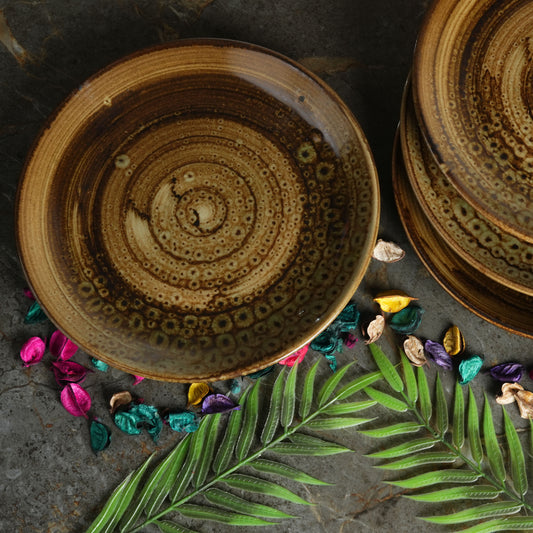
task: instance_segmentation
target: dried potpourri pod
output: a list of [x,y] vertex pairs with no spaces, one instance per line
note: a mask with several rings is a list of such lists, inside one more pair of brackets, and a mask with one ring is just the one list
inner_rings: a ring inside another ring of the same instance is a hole
[[413,335],[408,335],[403,344],[404,352],[407,357],[413,366],[422,366],[427,363],[427,359],[424,353],[424,346],[420,339]]
[[374,300],[380,307],[383,312],[390,313],[396,313],[408,306],[410,302],[418,299],[411,297],[402,291],[392,290],[385,291],[377,295]]
[[384,330],[385,326],[385,319],[383,315],[377,315],[368,325],[365,329],[364,334],[369,338],[365,342],[366,345],[376,342],[381,336]]
[[193,383],[189,386],[188,395],[188,401],[187,405],[192,406],[200,404],[206,395],[207,396],[211,391],[211,390],[208,384],[204,382],[196,382],[198,383]]
[[188,411],[185,411],[177,413],[171,413],[167,414],[164,418],[165,421],[173,431],[180,432],[184,432],[191,433],[197,430],[199,426],[200,419],[195,413]]
[[354,348],[358,340],[356,336],[352,333],[348,333],[343,337],[343,341],[344,345],[345,346],[349,349],[350,349]]
[[79,385],[75,383],[68,383],[62,390],[60,395],[61,403],[68,412],[74,416],[81,416],[88,418],[87,414],[91,406],[91,399],[88,393]]
[[60,331],[56,330],[51,336],[49,346],[50,353],[55,357],[60,360],[65,361],[71,358],[75,354],[78,349],[77,345],[70,340]]
[[98,370],[103,372],[107,372],[109,365],[106,363],[92,356],[91,361],[92,365]]
[[377,242],[372,255],[373,258],[379,261],[387,263],[391,263],[396,262],[402,259],[405,255],[405,251],[394,242],[386,241],[379,239]]
[[113,394],[110,400],[110,413],[113,414],[118,408],[129,404],[133,401],[133,397],[129,391],[123,391]]
[[51,369],[54,374],[56,381],[61,387],[69,383],[81,383],[84,381],[87,374],[90,370],[77,362],[71,361],[58,360],[51,363]]
[[141,433],[145,427],[155,443],[157,442],[163,425],[163,422],[155,406],[144,404],[133,404],[128,411],[119,411],[115,413],[114,418],[115,424],[123,431],[131,435],[136,435]]
[[443,345],[449,355],[453,356],[462,354],[465,349],[465,341],[463,336],[461,332],[457,326],[453,325],[446,332],[443,339]]
[[242,407],[228,397],[222,394],[212,394],[203,399],[202,405],[202,414],[209,414],[222,413],[227,412],[233,410],[238,410]]
[[425,351],[435,363],[439,366],[448,370],[453,370],[453,365],[452,358],[441,344],[430,340],[426,340],[424,347]]
[[459,364],[458,370],[460,375],[460,379],[459,384],[464,385],[469,382],[478,374],[481,369],[483,362],[483,358],[477,355],[473,355],[469,357],[462,360]]
[[309,344],[308,344],[297,350],[288,356],[279,361],[278,364],[284,365],[290,367],[294,366],[296,364],[302,362],[309,348]]
[[28,310],[25,316],[24,321],[25,324],[36,324],[48,320],[48,318],[42,309],[37,301],[34,301]]
[[516,400],[515,396],[517,392],[525,390],[520,384],[513,382],[509,382],[502,385],[501,395],[496,396],[496,403],[503,405],[512,403]]
[[504,382],[515,382],[520,381],[525,370],[524,366],[519,363],[503,363],[501,364],[495,365],[489,369],[489,372],[494,379]]
[[519,408],[520,416],[525,419],[533,419],[533,392],[525,390],[520,390],[516,393],[515,398]]
[[135,375],[133,375],[134,379],[133,386],[137,385],[142,382],[145,378],[141,376]]
[[415,332],[420,325],[424,311],[423,309],[415,305],[409,305],[392,316],[389,321],[389,327],[395,331],[402,334],[411,334]]
[[90,428],[90,440],[91,448],[95,454],[106,449],[110,445],[111,441],[111,432],[108,427],[103,424],[100,420],[95,418],[91,423]]
[[39,337],[31,337],[25,342],[21,348],[20,352],[20,356],[23,362],[25,367],[28,367],[39,363],[42,359],[44,355],[46,347],[45,342]]

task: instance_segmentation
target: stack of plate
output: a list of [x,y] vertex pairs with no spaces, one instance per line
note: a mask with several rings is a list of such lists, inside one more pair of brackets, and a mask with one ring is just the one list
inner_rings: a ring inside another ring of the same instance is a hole
[[395,148],[393,168],[395,190],[399,212],[411,242],[428,269],[447,291],[464,305],[485,319],[511,331],[533,337],[533,33],[533,0],[437,0],[428,13],[416,46],[412,79],[405,88],[399,132]]

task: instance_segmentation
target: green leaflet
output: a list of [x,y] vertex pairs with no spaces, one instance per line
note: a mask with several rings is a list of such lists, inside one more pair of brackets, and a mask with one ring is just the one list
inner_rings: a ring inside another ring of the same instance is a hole
[[483,432],[486,452],[491,470],[498,481],[504,483],[506,475],[502,454],[500,448],[495,431],[492,414],[488,400],[485,394],[484,410],[483,413]]
[[269,411],[261,435],[261,441],[263,444],[267,444],[271,442],[278,427],[280,417],[283,386],[286,366],[283,366],[276,379],[271,393]]
[[322,415],[334,416],[354,413],[368,408],[374,406],[377,402],[373,400],[367,400],[365,401],[354,402],[346,403],[339,403],[330,405],[322,410]]
[[163,520],[161,521],[156,521],[154,522],[162,533],[198,533],[195,531],[170,521]]
[[217,488],[209,488],[204,493],[205,498],[211,503],[241,514],[246,514],[266,518],[275,519],[294,518],[293,516],[266,505],[260,504],[246,500],[235,495]]
[[418,388],[416,378],[414,372],[413,367],[402,349],[400,349],[401,362],[402,366],[406,389],[407,396],[413,406],[415,404],[418,398]]
[[[221,413],[206,415],[207,421],[205,422],[205,436],[202,449],[193,476],[193,486],[196,488],[200,487],[204,482],[211,465],[213,459],[214,451],[218,428],[221,417]],[[194,436],[193,438],[193,446],[194,444]]]
[[342,378],[348,370],[354,363],[353,362],[346,365],[329,377],[320,390],[317,397],[317,402],[319,407],[323,407],[330,397],[336,387]]
[[403,412],[408,410],[408,405],[404,402],[388,394],[373,388],[374,387],[366,387],[364,390],[369,397],[376,401],[380,404],[389,409],[399,412]]
[[468,470],[464,470],[451,468],[449,469],[432,471],[417,475],[407,479],[392,481],[387,481],[386,483],[408,489],[413,489],[422,488],[436,484],[445,483],[472,483],[478,480],[482,475]]
[[468,415],[467,413],[467,432],[471,453],[474,461],[480,464],[483,458],[483,453],[480,436],[478,412],[474,396],[471,388],[469,385]]
[[351,396],[357,392],[374,383],[382,378],[382,373],[378,371],[376,372],[370,373],[362,376],[356,379],[342,387],[336,395],[336,400],[343,400]]
[[391,388],[395,391],[400,392],[404,389],[404,385],[400,375],[384,353],[376,344],[372,343],[368,345],[376,363],[383,376]]
[[431,502],[438,502],[468,499],[493,499],[500,495],[502,491],[490,485],[481,485],[475,486],[455,487],[422,494],[409,495],[405,496],[416,501]]
[[430,464],[449,463],[455,462],[457,458],[453,453],[445,452],[424,452],[394,462],[377,465],[377,468],[396,470],[403,469]]
[[441,436],[444,436],[448,428],[448,409],[446,400],[440,377],[440,374],[437,374],[436,383],[435,382],[436,396],[435,400],[436,422],[437,430]]
[[416,422],[404,422],[396,424],[379,428],[368,430],[359,430],[359,432],[365,435],[376,438],[385,438],[398,435],[411,434],[417,432],[424,427]]
[[236,457],[239,461],[243,460],[249,451],[254,438],[257,424],[259,407],[259,400],[258,396],[260,381],[258,380],[253,387],[247,398],[243,418],[243,422],[235,450]]
[[368,422],[374,420],[374,418],[339,417],[330,417],[328,418],[316,418],[308,422],[306,425],[310,430],[325,430],[327,431],[352,427],[360,425]]
[[504,531],[533,530],[533,517],[510,517],[508,518],[491,520],[463,530],[462,533],[494,533]]
[[298,455],[321,456],[325,456],[341,453],[352,452],[350,449],[333,443],[329,446],[314,446],[310,445],[286,442],[283,442],[272,446],[271,450],[279,454],[286,455]]
[[513,514],[519,512],[522,508],[522,504],[514,505],[508,502],[497,502],[480,505],[476,507],[467,509],[447,515],[443,515],[427,517],[422,517],[423,520],[433,523],[440,524],[453,524],[462,523],[470,521],[491,518]]
[[396,458],[420,451],[428,449],[434,446],[440,440],[429,437],[406,442],[402,444],[380,451],[365,455],[368,457],[377,458]]
[[302,395],[299,407],[299,414],[302,419],[305,419],[309,414],[311,408],[314,392],[314,383],[317,370],[320,363],[321,359],[318,359],[308,372],[305,379],[302,391]]
[[260,472],[278,475],[298,482],[314,485],[331,485],[331,484],[320,480],[311,476],[306,473],[288,465],[274,461],[261,458],[248,463],[249,466]]
[[288,428],[291,424],[293,420],[295,405],[295,388],[298,365],[297,362],[291,369],[285,383],[284,394],[282,399],[280,420],[283,427]]
[[462,448],[464,441],[464,425],[465,419],[464,410],[465,408],[463,390],[457,381],[456,383],[454,401],[453,422],[452,439],[453,445],[458,449]]
[[272,525],[276,522],[269,522],[255,517],[208,507],[186,503],[188,504],[182,504],[178,509],[181,514],[186,517],[204,520],[208,520],[238,526],[255,526]]
[[130,473],[114,491],[100,513],[90,526],[86,533],[111,532],[122,517],[133,497],[136,489],[144,473],[155,455],[151,455],[136,471]]
[[514,488],[518,495],[521,496],[525,495],[528,489],[528,481],[523,450],[517,433],[506,410],[502,407],[505,432],[509,453],[511,465],[511,476]]
[[432,414],[432,407],[431,400],[429,392],[428,383],[426,378],[425,373],[422,367],[417,367],[417,377],[419,396],[418,401],[419,399],[420,412],[425,422],[429,424]]
[[310,502],[308,502],[292,492],[278,484],[252,476],[236,473],[224,477],[223,481],[231,487],[272,496],[299,504],[312,505]]

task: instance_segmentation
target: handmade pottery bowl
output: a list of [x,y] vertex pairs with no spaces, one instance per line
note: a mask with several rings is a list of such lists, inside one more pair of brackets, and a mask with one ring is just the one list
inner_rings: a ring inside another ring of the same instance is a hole
[[62,331],[88,353],[124,371],[155,379],[183,382],[224,379],[266,368],[307,343],[331,322],[353,295],[368,265],[376,236],[379,218],[379,187],[372,156],[360,127],[342,101],[322,81],[290,60],[257,46],[223,40],[194,40],[158,47],[132,55],[97,74],[76,90],[50,119],[30,153],[19,185],[16,216],[19,253],[29,282],[45,312]]
[[533,48],[531,37],[531,22],[533,18],[533,2],[525,0],[441,0],[433,4],[421,30],[415,51],[413,77],[414,98],[421,128],[431,150],[450,182],[474,209],[506,232],[533,243]]

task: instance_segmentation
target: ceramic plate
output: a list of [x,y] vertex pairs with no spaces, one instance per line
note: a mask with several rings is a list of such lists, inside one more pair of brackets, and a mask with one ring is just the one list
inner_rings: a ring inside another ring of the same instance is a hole
[[417,254],[430,273],[448,293],[464,306],[482,318],[510,332],[533,338],[533,298],[499,284],[474,268],[470,262],[464,260],[451,249],[435,230],[423,212],[409,183],[400,148],[399,136],[397,136],[393,158],[393,182],[398,210],[408,237]]
[[400,135],[403,158],[411,186],[426,216],[440,235],[454,251],[478,270],[496,281],[513,289],[533,296],[533,245],[523,240],[506,233],[470,206],[458,193],[443,173],[429,149],[419,127],[413,103],[409,84],[407,84],[403,98],[400,125]]
[[442,0],[434,3],[426,19],[419,37],[415,53],[413,78],[415,102],[424,134],[443,171],[460,193],[477,211],[507,232],[533,243],[533,91],[533,42],[532,38],[533,2],[529,0]]
[[204,40],[180,42],[135,54],[105,69],[76,90],[52,117],[30,153],[18,191],[17,228],[19,250],[26,275],[41,305],[60,329],[87,352],[127,372],[161,380],[184,381],[223,379],[264,368],[302,346],[327,326],[354,294],[369,262],[379,223],[379,188],[373,160],[359,125],[339,98],[323,82],[288,59],[265,49],[231,41]]

